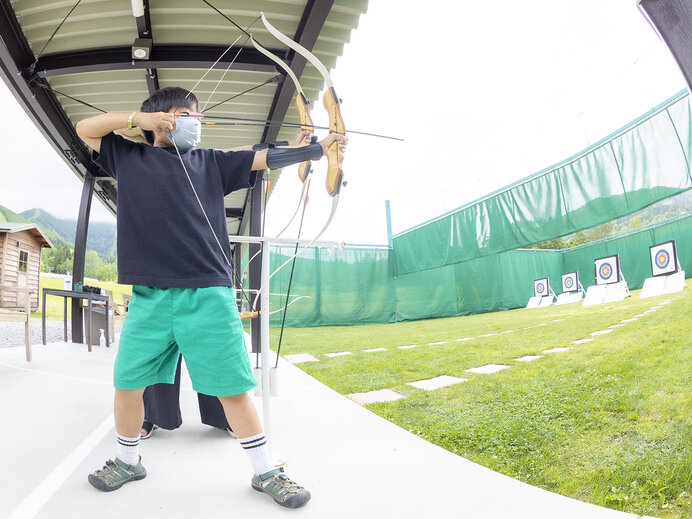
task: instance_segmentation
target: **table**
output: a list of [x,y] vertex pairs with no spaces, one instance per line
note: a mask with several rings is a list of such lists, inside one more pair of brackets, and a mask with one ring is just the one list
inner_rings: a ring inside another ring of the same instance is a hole
[[67,342],[67,298],[74,299],[87,300],[87,315],[85,327],[86,337],[86,342],[88,347],[88,351],[92,352],[91,337],[91,314],[93,301],[101,301],[105,302],[105,312],[106,324],[104,332],[107,346],[110,346],[109,333],[109,298],[104,295],[80,291],[43,288],[42,299],[42,343],[46,345],[46,295],[52,295],[64,298],[64,341]]

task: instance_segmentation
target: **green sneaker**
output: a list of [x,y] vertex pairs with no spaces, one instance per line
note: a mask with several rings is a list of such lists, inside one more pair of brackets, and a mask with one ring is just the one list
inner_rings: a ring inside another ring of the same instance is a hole
[[283,468],[280,467],[260,475],[255,475],[252,479],[251,484],[253,489],[269,494],[279,505],[290,508],[297,508],[303,505],[310,500],[311,496],[310,492],[287,477],[284,473]]
[[99,490],[107,492],[116,490],[129,481],[140,480],[146,477],[146,471],[141,462],[141,456],[137,465],[129,465],[119,458],[115,457],[115,461],[108,460],[102,469],[96,471],[88,476],[88,480],[91,485]]

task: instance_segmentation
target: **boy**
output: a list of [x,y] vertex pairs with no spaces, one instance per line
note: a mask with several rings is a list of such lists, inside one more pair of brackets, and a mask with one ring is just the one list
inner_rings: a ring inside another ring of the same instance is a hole
[[[122,331],[114,369],[115,402],[114,407],[118,457],[87,477],[91,485],[102,491],[113,491],[127,483],[147,476],[137,449],[144,415],[142,393],[148,385],[173,382],[179,352],[183,354],[195,391],[219,397],[228,421],[253,465],[252,488],[270,495],[280,505],[292,508],[304,505],[311,494],[274,466],[255,407],[246,392],[256,385],[245,349],[243,334],[234,299],[223,197],[234,190],[255,186],[255,171],[318,159],[335,140],[344,148],[348,139],[333,133],[318,143],[252,151],[193,150],[200,140],[200,119],[188,116],[199,110],[196,96],[181,88],[173,87],[157,91],[143,103],[139,112],[102,114],[78,122],[77,135],[96,152],[96,162],[118,181],[118,207],[117,218],[119,283],[133,285],[133,295]],[[112,132],[125,127],[139,127],[150,146],[126,140]]]

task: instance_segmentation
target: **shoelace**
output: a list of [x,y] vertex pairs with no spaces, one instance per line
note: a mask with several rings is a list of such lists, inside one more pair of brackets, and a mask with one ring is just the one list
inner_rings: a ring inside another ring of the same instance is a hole
[[290,493],[298,493],[304,488],[299,485],[283,474],[276,474],[273,478],[276,484],[280,486],[282,491],[284,490]]
[[96,477],[107,477],[112,473],[116,475],[118,474],[116,469],[112,468],[117,464],[113,460],[109,459],[106,463],[101,470],[95,472]]

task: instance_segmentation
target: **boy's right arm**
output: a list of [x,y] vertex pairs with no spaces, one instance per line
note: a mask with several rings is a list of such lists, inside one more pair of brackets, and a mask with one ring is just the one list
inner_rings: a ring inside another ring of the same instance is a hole
[[[77,133],[84,142],[97,152],[100,152],[101,139],[106,135],[116,130],[128,127],[128,120],[132,112],[128,113],[106,113],[95,116],[79,121],[76,126]],[[132,127],[136,126],[144,130],[156,131],[170,133],[175,127],[174,118],[172,114],[163,112],[147,113],[137,111],[132,120]]]

